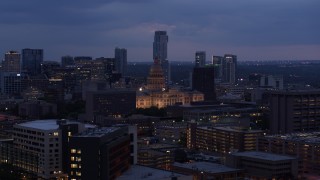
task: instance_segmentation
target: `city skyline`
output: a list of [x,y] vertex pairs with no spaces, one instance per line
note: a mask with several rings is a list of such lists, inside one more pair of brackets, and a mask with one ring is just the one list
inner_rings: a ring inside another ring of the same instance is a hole
[[167,1],[149,1],[145,0],[133,1],[124,0],[96,1],[80,1],[76,4],[71,2],[44,2],[36,0],[29,2],[22,2],[14,0],[0,2],[0,21],[1,25],[0,34],[0,53],[3,54],[8,51],[15,50],[21,53],[22,48],[44,49],[44,60],[60,61],[61,57],[67,55],[75,56],[112,57],[115,46],[128,49],[128,62],[137,61],[152,61],[152,47],[154,31],[166,31],[171,40],[168,46],[168,61],[193,61],[195,52],[200,50],[206,51],[208,61],[212,55],[223,54],[237,54],[239,60],[320,60],[320,38],[318,34],[320,27],[320,22],[316,20],[320,13],[317,9],[320,2],[315,0],[305,1],[296,0],[292,1],[258,1],[247,0],[239,2],[230,0],[222,2],[205,0],[199,1],[183,1],[179,0]]

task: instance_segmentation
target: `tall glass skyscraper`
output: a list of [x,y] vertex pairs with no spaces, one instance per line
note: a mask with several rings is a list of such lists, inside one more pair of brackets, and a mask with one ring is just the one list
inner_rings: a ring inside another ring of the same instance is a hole
[[117,48],[119,47],[115,48],[115,68],[117,72],[122,74],[122,76],[125,76],[126,75],[127,63],[127,50],[123,48]]
[[36,75],[41,73],[41,64],[43,61],[43,49],[23,49],[22,52],[22,70],[27,73],[32,75]]
[[204,67],[206,64],[206,52],[204,51],[196,51],[195,56],[195,67]]
[[157,59],[160,60],[160,63],[162,67],[165,78],[166,86],[170,81],[170,66],[169,62],[167,58],[167,52],[168,36],[166,31],[155,31],[153,46],[153,59]]

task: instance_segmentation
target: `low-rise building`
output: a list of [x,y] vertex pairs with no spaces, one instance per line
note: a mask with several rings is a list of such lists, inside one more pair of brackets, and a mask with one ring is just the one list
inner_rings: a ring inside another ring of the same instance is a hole
[[233,153],[228,156],[226,161],[227,165],[236,168],[240,168],[246,170],[246,178],[261,179],[282,179],[280,178],[289,179],[296,179],[298,176],[298,158],[288,156],[269,153],[254,151],[249,151],[245,152],[241,152]]

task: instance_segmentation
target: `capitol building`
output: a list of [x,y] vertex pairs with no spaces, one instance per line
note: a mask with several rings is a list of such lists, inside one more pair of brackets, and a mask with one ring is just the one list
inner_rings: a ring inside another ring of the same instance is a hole
[[136,108],[149,108],[153,106],[155,107],[162,108],[172,105],[179,104],[185,105],[186,104],[190,104],[191,102],[204,101],[204,94],[198,91],[184,90],[180,88],[174,87],[166,87],[165,83],[165,79],[161,65],[159,60],[154,60],[154,64],[151,66],[146,86],[140,88],[137,93],[136,102]]

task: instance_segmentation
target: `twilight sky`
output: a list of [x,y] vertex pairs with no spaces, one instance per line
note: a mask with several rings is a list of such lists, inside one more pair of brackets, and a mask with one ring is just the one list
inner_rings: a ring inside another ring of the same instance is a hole
[[60,61],[61,56],[66,55],[79,56],[84,55],[96,57],[113,57],[116,46],[128,49],[128,61],[152,61],[152,44],[155,30],[166,30],[169,36],[168,53],[168,60],[185,61],[193,61],[195,51],[204,49],[207,53],[207,62],[212,55],[222,55],[229,53],[238,55],[238,60],[256,60],[301,59],[320,60],[320,0],[45,0],[0,0],[0,51],[2,59],[7,50],[16,50],[20,52],[22,48],[44,48],[45,60],[53,60]]

